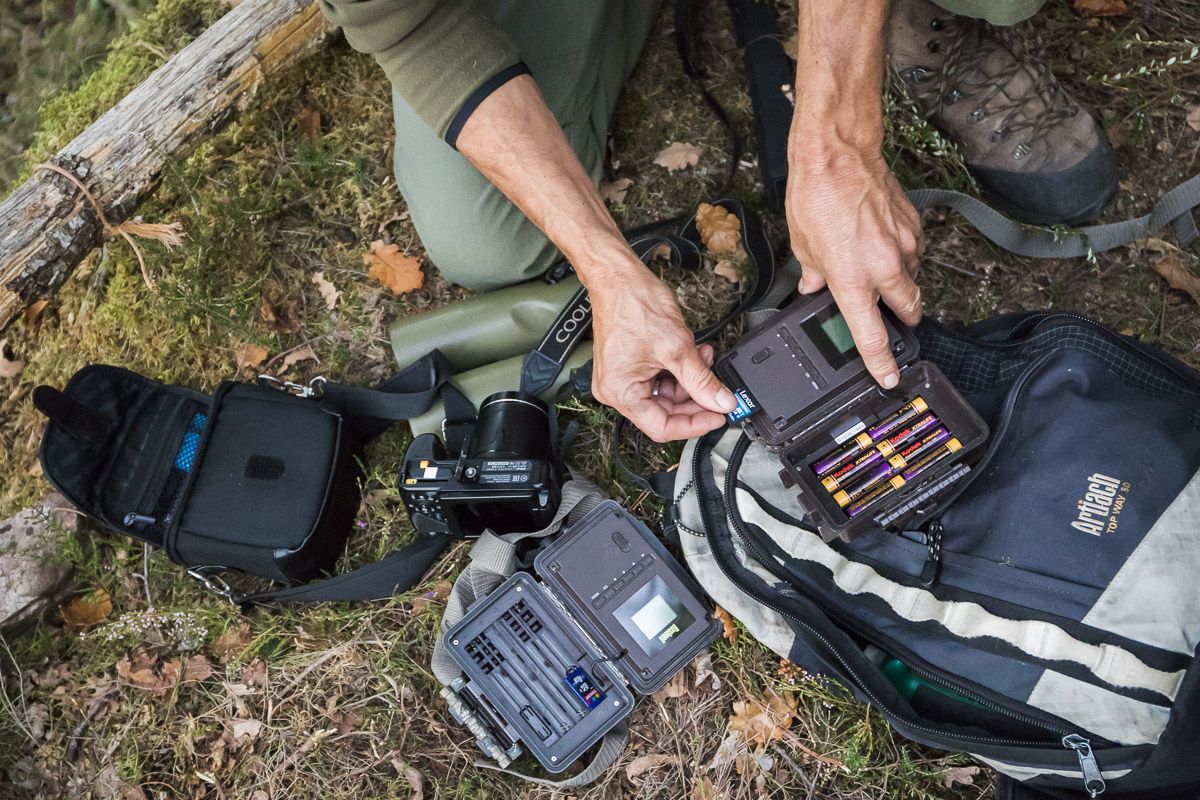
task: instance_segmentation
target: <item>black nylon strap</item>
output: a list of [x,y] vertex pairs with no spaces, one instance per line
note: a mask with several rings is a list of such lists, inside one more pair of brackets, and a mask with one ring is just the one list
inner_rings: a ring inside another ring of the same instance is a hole
[[428,410],[441,394],[453,372],[449,363],[441,352],[435,349],[374,389],[369,389],[332,382],[325,383],[321,395],[322,402],[344,413],[382,420],[405,420],[418,416]]
[[526,358],[522,367],[520,389],[531,394],[540,395],[554,383],[570,355],[581,340],[590,332],[592,323],[592,308],[586,288],[581,287],[572,297],[556,318],[537,347]]
[[338,575],[299,586],[233,598],[234,602],[244,607],[269,603],[340,601],[369,601],[386,599],[417,584],[426,571],[433,565],[453,538],[445,535],[423,537],[380,560]]

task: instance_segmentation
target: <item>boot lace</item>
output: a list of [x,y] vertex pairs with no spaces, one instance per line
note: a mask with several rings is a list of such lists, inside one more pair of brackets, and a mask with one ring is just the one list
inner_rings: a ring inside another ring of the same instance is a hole
[[[968,116],[970,122],[979,123],[990,117],[999,119],[990,137],[996,143],[1023,133],[1012,153],[1014,160],[1024,157],[1062,121],[1078,114],[1079,109],[1046,67],[1035,60],[1006,33],[982,21],[953,16],[937,17],[931,26],[939,35],[928,41],[929,51],[945,53],[942,68],[935,72],[919,66],[904,70],[900,76],[913,87],[913,93],[929,118],[939,115],[950,105],[971,99],[976,106]],[[984,74],[980,66],[988,56],[998,50],[1005,50],[1014,57],[1005,61],[1004,67],[981,83],[968,83],[963,79],[974,73]],[[1029,87],[1018,96],[1010,98],[1004,90],[1020,71],[1026,71],[1033,77]],[[1029,111],[1035,106],[1041,106],[1035,114]]]

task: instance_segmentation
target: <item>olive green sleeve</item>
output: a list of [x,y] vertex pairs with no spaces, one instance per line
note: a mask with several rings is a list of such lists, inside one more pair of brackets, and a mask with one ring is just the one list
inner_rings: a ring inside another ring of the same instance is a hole
[[330,21],[342,28],[351,47],[374,56],[399,94],[437,134],[454,144],[459,127],[476,105],[501,82],[524,71],[519,52],[510,38],[492,22],[473,0],[321,0],[323,11]]

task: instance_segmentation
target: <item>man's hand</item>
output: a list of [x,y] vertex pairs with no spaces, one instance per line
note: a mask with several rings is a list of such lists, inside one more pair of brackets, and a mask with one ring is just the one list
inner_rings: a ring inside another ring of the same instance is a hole
[[812,292],[828,285],[843,313],[861,356],[874,378],[887,389],[897,385],[898,373],[877,303],[880,298],[907,324],[917,324],[921,313],[920,293],[914,279],[923,242],[920,219],[882,158],[883,126],[881,103],[889,0],[811,0],[800,4],[797,46],[796,106],[789,138],[789,178],[787,190],[787,216],[792,248],[804,271],[800,292]]
[[[800,292],[809,294],[829,285],[869,371],[884,388],[893,388],[898,381],[898,371],[877,304],[880,297],[907,325],[915,325],[921,317],[921,296],[915,278],[924,244],[920,218],[878,152],[864,153],[837,143],[817,153],[793,155],[787,192],[787,216],[792,250],[804,269]],[[806,151],[812,144],[798,146]]]
[[712,374],[713,350],[707,345],[697,347],[678,309],[672,292],[638,262],[635,268],[622,272],[620,280],[594,282],[589,292],[593,308],[594,350],[593,394],[599,401],[615,408],[655,441],[662,442],[699,436],[724,424],[724,414],[737,407],[733,394]]

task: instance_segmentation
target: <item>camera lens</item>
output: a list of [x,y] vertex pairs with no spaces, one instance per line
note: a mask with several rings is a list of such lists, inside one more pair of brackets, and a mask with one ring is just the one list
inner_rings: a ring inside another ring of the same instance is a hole
[[474,434],[469,447],[469,456],[475,457],[551,460],[548,406],[532,394],[517,391],[495,393],[485,399],[480,407]]

